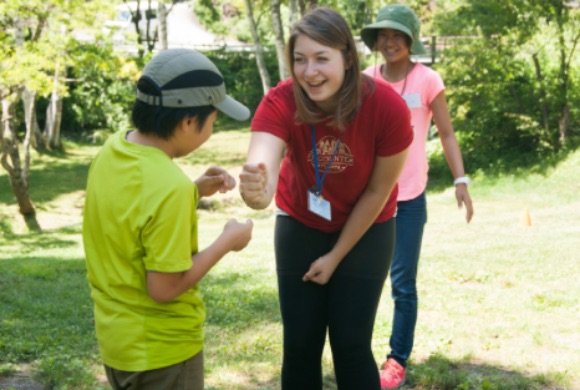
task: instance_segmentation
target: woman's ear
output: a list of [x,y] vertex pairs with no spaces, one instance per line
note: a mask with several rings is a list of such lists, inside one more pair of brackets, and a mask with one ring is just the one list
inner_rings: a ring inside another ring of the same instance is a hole
[[352,57],[352,53],[348,53],[345,57],[344,61],[345,63],[345,70],[348,70],[352,68],[352,62],[353,64]]

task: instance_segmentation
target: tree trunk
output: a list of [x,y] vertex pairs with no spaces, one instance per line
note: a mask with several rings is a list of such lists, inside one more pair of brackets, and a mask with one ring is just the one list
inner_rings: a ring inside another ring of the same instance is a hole
[[299,7],[298,0],[289,0],[289,13],[290,11],[289,20],[289,35],[292,31],[293,27],[300,17],[299,14]]
[[26,129],[27,134],[30,134],[30,142],[32,147],[36,150],[40,152],[44,151],[46,148],[45,140],[40,129],[37,118],[36,111],[36,93],[25,88],[22,94],[22,100],[24,109]]
[[280,6],[280,0],[271,0],[271,18],[272,26],[275,38],[275,43],[277,55],[279,72],[279,76],[280,80],[285,80],[289,75],[286,66],[284,49],[285,45],[283,28],[281,19]]
[[[140,28],[141,12],[141,0],[136,0],[136,9],[132,10],[129,6],[129,11],[131,15],[131,20],[134,26],[137,38],[138,52],[138,57],[143,58],[145,52],[143,46],[143,35]],[[124,0],[124,4],[128,1]]]
[[301,16],[304,16],[304,14],[316,7],[318,4],[318,0],[312,0],[308,1],[302,0],[298,0],[299,4],[299,7]]
[[160,50],[164,50],[168,49],[167,23],[167,11],[165,5],[163,1],[159,1],[158,4],[157,16],[158,22],[159,40],[160,46]]
[[[15,130],[13,128],[13,121],[17,99],[13,100],[4,99],[2,102],[2,120],[0,148],[0,163],[8,173],[12,190],[16,198],[20,212],[27,226],[30,231],[37,231],[41,230],[40,226],[36,218],[36,210],[30,199],[28,187],[29,157],[29,143],[24,144],[25,162],[23,167],[21,163],[19,149]],[[29,133],[26,138],[30,138]]]
[[534,63],[536,74],[536,78],[537,78],[540,90],[539,92],[540,98],[540,105],[543,119],[544,129],[546,132],[546,134],[549,134],[549,110],[547,102],[547,95],[544,83],[544,80],[539,61],[537,53],[536,53],[532,55],[532,57]]
[[53,90],[51,95],[51,99],[47,108],[46,114],[45,133],[46,145],[48,149],[61,149],[62,147],[60,132],[62,113],[62,99],[57,89],[59,80],[59,67],[57,62],[53,84]]
[[263,49],[261,45],[253,13],[251,0],[245,0],[246,7],[247,11],[247,16],[250,26],[255,48],[255,52],[257,64],[263,87],[264,95],[267,93],[270,88],[270,79],[265,63],[263,55]]
[[568,103],[566,103],[563,108],[562,113],[559,119],[559,142],[560,146],[564,146],[567,136],[567,131],[569,126],[570,112],[570,107]]
[[153,18],[155,12],[157,11],[152,8],[152,1],[148,0],[146,15],[146,38],[148,53],[152,53],[155,47],[158,37],[159,28],[152,29],[151,22]]

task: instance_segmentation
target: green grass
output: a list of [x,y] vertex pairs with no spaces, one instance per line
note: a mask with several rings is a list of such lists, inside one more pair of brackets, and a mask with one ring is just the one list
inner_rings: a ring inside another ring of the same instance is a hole
[[[475,176],[471,188],[476,215],[468,226],[442,176],[428,190],[428,217],[418,280],[420,309],[414,350],[405,389],[580,389],[580,290],[578,260],[580,244],[580,151],[576,151],[554,168],[527,175]],[[5,173],[0,170],[0,388],[27,370],[48,389],[108,389],[95,342],[90,296],[86,281],[80,230],[83,193],[89,161],[98,147],[68,143],[66,155],[35,156],[31,174],[31,195],[37,206],[42,233],[27,233],[17,211]],[[253,219],[255,224],[253,240],[244,251],[228,254],[201,283],[208,311],[206,326],[206,389],[276,389],[280,387],[281,334],[273,253],[273,210],[254,211],[244,207],[235,190],[229,194],[219,194],[200,211],[200,247],[206,246],[217,236],[228,218]],[[212,163],[227,166],[236,176],[247,150],[248,132],[236,130],[216,133],[201,150],[178,162],[193,179]],[[392,311],[388,284],[384,290],[372,345],[378,363],[382,361],[388,348]],[[323,356],[325,389],[336,389],[328,346]],[[527,212],[531,216],[532,226],[522,223]]]

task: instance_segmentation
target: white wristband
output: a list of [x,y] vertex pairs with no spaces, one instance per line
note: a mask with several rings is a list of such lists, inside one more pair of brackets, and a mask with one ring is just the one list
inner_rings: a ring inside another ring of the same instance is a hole
[[454,184],[455,186],[459,184],[465,184],[467,187],[470,183],[470,181],[468,177],[462,176],[463,177],[459,177],[454,180]]

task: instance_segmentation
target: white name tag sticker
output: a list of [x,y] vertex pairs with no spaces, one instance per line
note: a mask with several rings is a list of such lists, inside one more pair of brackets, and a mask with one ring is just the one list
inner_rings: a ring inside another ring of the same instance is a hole
[[409,109],[421,107],[421,97],[419,93],[412,93],[410,94],[405,94],[401,97],[406,101]]
[[308,190],[308,209],[312,212],[325,219],[329,221],[331,220],[331,207],[330,203],[321,196],[316,194],[310,190]]

